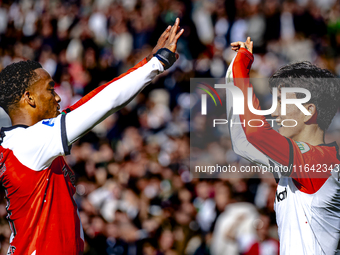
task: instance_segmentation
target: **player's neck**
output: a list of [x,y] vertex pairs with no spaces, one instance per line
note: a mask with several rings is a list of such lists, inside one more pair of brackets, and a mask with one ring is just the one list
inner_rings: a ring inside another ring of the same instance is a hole
[[32,118],[32,117],[29,113],[21,111],[16,111],[15,113],[9,114],[10,119],[13,126],[16,125],[22,125],[31,126],[37,123],[39,121],[34,118]]
[[311,125],[306,125],[304,129],[297,135],[293,137],[291,138],[296,141],[305,142],[315,146],[324,143],[324,132],[317,124],[313,124]]

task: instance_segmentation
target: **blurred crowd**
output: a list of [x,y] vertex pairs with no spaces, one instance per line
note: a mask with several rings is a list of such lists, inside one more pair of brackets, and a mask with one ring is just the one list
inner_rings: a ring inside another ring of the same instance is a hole
[[[254,43],[255,60],[251,77],[268,77],[281,66],[287,63],[306,60],[328,69],[340,77],[340,3],[335,0],[190,0],[185,1],[169,0],[23,0],[11,1],[1,0],[0,5],[0,70],[13,62],[26,59],[38,60],[57,83],[56,91],[61,97],[61,109],[65,108],[98,86],[107,82],[124,72],[148,55],[166,27],[179,17],[185,31],[178,43],[179,59],[172,68],[162,74],[125,108],[109,117],[73,145],[71,154],[66,160],[76,174],[76,199],[85,234],[85,254],[90,255],[145,255],[264,254],[278,254],[278,240],[273,205],[275,197],[276,184],[274,178],[250,178],[204,179],[194,178],[190,170],[190,144],[189,140],[190,122],[190,111],[194,106],[190,94],[190,77],[223,77],[234,54],[228,45],[234,41],[243,41],[250,35]],[[231,151],[230,137],[226,135],[206,146],[225,163],[247,164]],[[4,198],[0,205],[0,254],[6,254],[9,242],[10,230],[6,221],[6,202]],[[340,139],[334,134],[340,121],[337,117],[326,139]],[[11,125],[3,112],[0,116],[1,126]],[[258,89],[259,98],[266,98],[268,93]],[[200,119],[201,125],[206,125],[206,120]]]

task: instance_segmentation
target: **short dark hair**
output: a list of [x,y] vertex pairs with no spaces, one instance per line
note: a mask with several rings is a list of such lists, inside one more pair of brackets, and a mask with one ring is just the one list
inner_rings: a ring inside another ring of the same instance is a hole
[[[271,88],[276,87],[298,87],[307,89],[311,94],[311,98],[309,102],[316,106],[317,114],[317,123],[322,130],[326,130],[329,126],[338,109],[340,98],[340,86],[339,79],[334,76],[329,70],[320,68],[306,61],[296,63],[287,65],[282,67],[272,75],[269,81]],[[302,98],[306,96],[302,93],[296,93],[296,98]]]
[[21,97],[27,88],[34,83],[38,79],[37,75],[34,70],[43,67],[37,62],[29,60],[25,61],[22,61],[10,64],[0,72],[0,106],[9,114],[9,109],[19,102]]

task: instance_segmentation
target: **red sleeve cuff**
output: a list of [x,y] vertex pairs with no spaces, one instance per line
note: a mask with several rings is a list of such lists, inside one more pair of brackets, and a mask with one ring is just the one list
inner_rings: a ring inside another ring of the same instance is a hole
[[246,55],[250,60],[252,64],[254,60],[254,58],[253,54],[248,51],[248,50],[244,48],[240,48],[238,52],[243,54]]

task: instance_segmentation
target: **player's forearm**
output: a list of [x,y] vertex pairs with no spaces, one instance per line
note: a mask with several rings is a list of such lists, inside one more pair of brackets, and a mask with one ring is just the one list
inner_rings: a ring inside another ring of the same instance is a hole
[[88,101],[101,91],[106,87],[113,82],[118,80],[130,73],[136,70],[147,63],[149,61],[145,58],[137,64],[126,72],[117,77],[103,85],[95,89],[86,95],[74,104],[64,110],[63,111],[64,114],[70,112],[74,110]]
[[155,76],[164,70],[162,65],[155,56],[146,64],[122,78],[111,83],[103,89],[97,94],[85,103],[73,111],[72,111],[66,115],[66,131],[69,144],[73,143],[77,139],[91,129],[97,124],[111,114],[119,110],[132,100],[142,89],[152,81]]
[[[256,140],[262,132],[267,132],[265,131],[271,127],[263,115],[257,115],[250,111],[248,103],[248,89],[253,87],[252,86],[249,79],[249,74],[251,66],[254,60],[253,55],[247,50],[241,47],[232,65],[234,85],[239,88],[242,92],[244,96],[244,114],[240,116],[241,121],[247,123],[243,128],[247,137],[250,141],[254,140],[254,143],[258,141]],[[259,110],[261,109],[258,98],[257,98],[254,93],[251,96],[252,99],[251,102],[254,108],[255,109]],[[248,121],[253,119],[262,120],[265,125],[248,125]]]
[[251,66],[254,60],[254,55],[244,48],[240,48],[239,52],[238,52],[233,64],[233,72],[234,78],[249,78],[249,74]]
[[[257,115],[251,112],[248,103],[248,88],[252,86],[249,80],[249,72],[254,59],[252,54],[247,50],[241,47],[231,66],[232,72],[228,72],[230,77],[231,75],[235,86],[241,90],[244,96],[244,114],[231,116],[234,122],[240,124],[231,125],[230,130],[234,151],[238,154],[254,162],[263,162],[263,160],[259,160],[262,156],[257,152],[260,152],[274,160],[282,164],[287,165],[289,164],[289,144],[285,137],[276,132],[266,120],[266,118],[262,115]],[[252,103],[254,109],[261,110],[258,99],[253,92],[251,104]],[[229,114],[231,108],[231,104],[227,102],[228,112]],[[277,153],[279,147],[281,153]],[[250,142],[252,146],[248,146]]]

